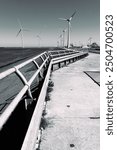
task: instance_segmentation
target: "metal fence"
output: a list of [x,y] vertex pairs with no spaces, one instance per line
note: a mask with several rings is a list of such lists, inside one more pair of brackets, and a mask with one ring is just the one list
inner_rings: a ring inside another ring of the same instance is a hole
[[32,117],[27,133],[25,139],[23,143],[22,148],[21,150],[36,150],[36,143],[38,148],[39,141],[41,136],[41,131],[40,126],[41,122],[41,118],[44,107],[44,103],[46,95],[47,86],[48,86],[49,79],[51,72],[52,69],[53,71],[53,65],[58,64],[60,68],[60,63],[63,62],[66,64],[66,60],[67,62],[69,59],[69,63],[70,63],[72,59],[72,62],[74,62],[82,58],[87,56],[89,54],[87,53],[75,53],[77,54],[73,54],[68,56],[64,56],[52,59],[48,68],[48,70],[43,86],[40,94],[38,100],[37,104]]

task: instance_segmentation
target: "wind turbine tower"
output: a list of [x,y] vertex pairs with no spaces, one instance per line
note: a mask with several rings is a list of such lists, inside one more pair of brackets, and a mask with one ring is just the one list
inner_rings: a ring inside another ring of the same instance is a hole
[[59,41],[57,41],[57,47],[59,47]]
[[70,46],[70,31],[71,21],[74,16],[75,15],[77,11],[76,11],[70,16],[72,17],[65,19],[67,18],[58,18],[65,21],[67,21],[68,25],[68,30],[67,43],[67,48],[71,47]]
[[59,37],[60,41],[60,47],[62,47],[62,42],[63,44],[62,40],[63,42],[63,37],[62,33]]
[[20,36],[18,35],[21,34],[21,39],[23,49],[24,47],[24,40],[23,31],[30,31],[28,30],[23,28],[23,27],[19,19],[17,19],[18,23],[20,28],[16,36],[16,37]]
[[63,48],[65,45],[65,34],[66,30],[67,29],[63,30]]

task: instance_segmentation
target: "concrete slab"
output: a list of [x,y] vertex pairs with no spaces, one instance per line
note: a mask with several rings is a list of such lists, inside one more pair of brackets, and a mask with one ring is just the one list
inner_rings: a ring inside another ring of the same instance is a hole
[[53,73],[51,78],[54,83],[54,87],[52,93],[51,91],[50,96],[51,100],[47,103],[47,114],[45,117],[46,121],[48,125],[43,132],[40,145],[40,150],[95,150],[99,150],[100,148],[100,124],[100,119],[99,121],[100,116],[99,91],[99,86],[90,78],[83,72],[86,71],[99,71],[99,57],[101,57],[97,54],[89,54],[89,56],[83,59],[58,70],[53,72]]

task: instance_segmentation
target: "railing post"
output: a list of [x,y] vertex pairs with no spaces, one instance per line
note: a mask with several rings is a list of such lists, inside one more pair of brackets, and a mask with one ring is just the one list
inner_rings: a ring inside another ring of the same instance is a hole
[[64,63],[66,67],[66,59],[64,62]]
[[22,71],[18,71],[20,70],[16,68],[18,67],[14,67],[16,71],[15,70],[16,73],[24,84],[24,85],[28,85],[28,88],[27,93],[29,97],[28,99],[25,99],[25,108],[27,109],[28,104],[32,102],[33,101],[33,97],[31,92],[30,85],[29,86],[28,82],[24,76],[21,72]]
[[52,64],[51,70],[53,71],[53,66]]
[[58,66],[60,69],[61,67],[61,63],[59,61]]

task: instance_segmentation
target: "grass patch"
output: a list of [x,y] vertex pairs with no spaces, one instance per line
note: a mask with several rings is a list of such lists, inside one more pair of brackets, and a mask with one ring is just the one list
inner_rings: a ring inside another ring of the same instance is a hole
[[50,101],[50,96],[47,92],[45,100],[46,102],[49,101]]
[[46,102],[49,101],[50,101],[50,97],[49,93],[53,91],[54,84],[53,81],[50,80],[48,84],[47,92],[45,100]]
[[46,109],[44,109],[42,114],[43,118],[46,114],[47,116],[47,112]]
[[48,84],[49,87],[54,87],[54,82],[50,80]]
[[52,127],[53,125],[52,126],[53,122],[49,120],[53,119],[51,118],[44,118],[44,116],[41,120],[41,123],[40,128],[44,130],[49,127]]
[[45,118],[43,117],[41,120],[41,126],[40,127],[45,130],[48,126],[49,125],[49,121]]
[[53,81],[50,80],[48,84],[47,93],[50,93],[53,89],[54,85]]

